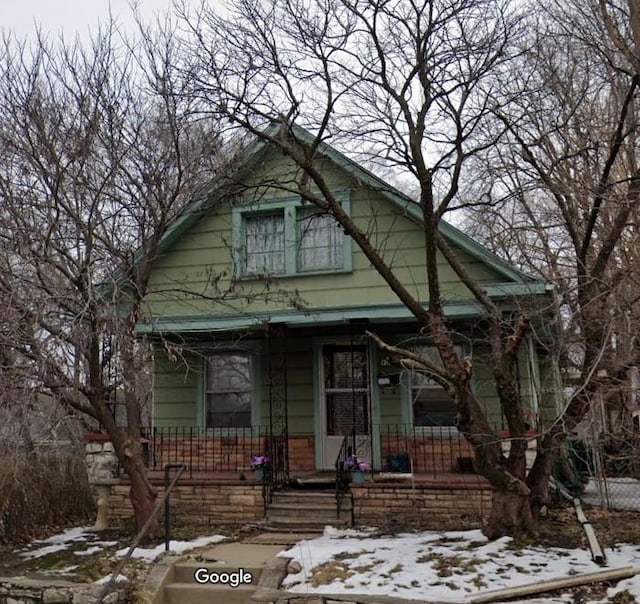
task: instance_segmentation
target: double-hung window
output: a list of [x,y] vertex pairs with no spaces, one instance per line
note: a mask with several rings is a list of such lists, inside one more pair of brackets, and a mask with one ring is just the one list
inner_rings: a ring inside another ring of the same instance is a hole
[[[351,270],[351,242],[332,215],[313,205],[301,203],[299,197],[251,206],[233,208],[233,233],[236,274],[241,277],[286,276],[319,272],[347,272]],[[349,203],[347,199],[341,203],[344,210],[349,212]]]
[[[409,371],[408,387],[411,405],[413,426],[418,427],[456,426],[457,409],[454,400],[446,390],[432,378],[423,372]],[[435,347],[419,344],[412,347],[412,351],[422,356],[435,364],[440,365],[441,361]],[[462,352],[461,347],[456,347],[457,352],[460,357]]]
[[245,270],[246,274],[282,274],[285,270],[285,230],[284,213],[280,212],[253,214],[244,217],[244,228]]
[[297,266],[300,271],[310,271],[340,268],[344,267],[344,233],[332,216],[314,207],[307,207],[297,208]]
[[204,389],[205,419],[206,428],[250,427],[252,420],[252,408],[254,387],[253,378],[252,357],[249,353],[242,351],[226,351],[210,355],[206,360],[205,383]]

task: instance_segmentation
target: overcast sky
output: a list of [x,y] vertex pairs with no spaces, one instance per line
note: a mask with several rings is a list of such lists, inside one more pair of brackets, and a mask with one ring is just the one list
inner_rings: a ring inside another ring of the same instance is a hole
[[[0,26],[4,30],[12,30],[20,37],[32,37],[35,30],[35,24],[40,25],[44,31],[56,34],[63,30],[65,37],[73,37],[77,31],[84,39],[90,29],[95,30],[99,22],[104,22],[108,19],[109,7],[120,24],[132,23],[130,4],[130,0],[0,0]],[[156,12],[161,12],[171,7],[172,0],[138,0],[140,11],[145,20],[151,19]]]

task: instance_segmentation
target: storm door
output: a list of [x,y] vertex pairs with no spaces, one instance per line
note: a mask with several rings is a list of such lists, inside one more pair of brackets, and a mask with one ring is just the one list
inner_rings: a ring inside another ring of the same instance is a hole
[[371,461],[370,415],[371,411],[370,380],[368,347],[364,344],[327,344],[322,346],[321,363],[321,411],[323,415],[323,466],[327,469],[333,469],[344,437],[348,438],[350,445],[361,460]]

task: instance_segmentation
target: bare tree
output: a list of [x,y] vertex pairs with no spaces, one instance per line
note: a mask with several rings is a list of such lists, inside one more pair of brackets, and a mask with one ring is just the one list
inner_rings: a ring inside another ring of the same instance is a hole
[[[41,33],[32,47],[6,38],[0,50],[0,293],[3,303],[2,349],[12,351],[8,357],[23,363],[35,387],[103,426],[113,442],[118,459],[131,482],[131,499],[138,528],[144,524],[157,496],[147,477],[141,451],[136,324],[144,315],[143,299],[148,287],[151,264],[168,227],[201,184],[220,171],[220,137],[212,120],[195,120],[173,74],[177,44],[169,37],[142,29],[137,40],[129,41],[120,36],[111,23],[85,47],[78,42],[50,41]],[[117,424],[109,404],[116,389],[122,391],[126,413],[125,425]],[[110,360],[118,370],[114,380],[106,368]],[[105,342],[112,343],[110,353],[106,354]]]
[[[372,335],[393,362],[424,371],[449,391],[458,405],[459,428],[474,448],[477,471],[488,479],[494,490],[493,505],[486,532],[493,537],[533,527],[532,489],[526,478],[525,409],[513,374],[517,353],[531,326],[528,312],[504,313],[473,278],[437,229],[445,214],[491,192],[466,178],[471,165],[496,144],[505,128],[496,129],[492,115],[499,100],[495,86],[513,58],[522,20],[514,3],[489,0],[422,1],[332,0],[326,1],[272,0],[262,3],[237,0],[226,18],[204,7],[194,13],[181,11],[190,49],[187,71],[192,96],[202,107],[283,151],[298,166],[297,179],[282,185],[336,218],[404,305],[414,314],[439,351],[441,364],[397,348]],[[320,166],[323,145],[328,139],[350,151],[360,150],[370,163],[400,169],[416,194],[423,215],[425,269],[428,280],[428,309],[397,276],[383,251],[342,208]],[[440,253],[486,312],[494,382],[513,442],[508,460],[502,455],[499,438],[471,386],[473,359],[457,357],[451,329],[445,318],[437,258]],[[315,133],[309,141],[295,125],[300,125]]]
[[563,317],[563,367],[581,376],[565,409],[541,439],[529,482],[541,500],[546,497],[546,481],[559,445],[580,423],[594,403],[604,400],[623,406],[624,391],[629,389],[630,375],[640,360],[640,350],[633,326],[640,317],[640,269],[637,240],[640,199],[640,166],[637,155],[639,130],[638,85],[640,81],[638,2],[557,2],[553,0],[538,3],[538,19],[529,36],[517,69],[503,86],[504,96],[513,95],[510,103],[496,110],[499,126],[507,129],[506,145],[493,148],[498,156],[490,165],[501,190],[510,194],[500,205],[483,212],[482,234],[523,266],[557,283],[557,303]]

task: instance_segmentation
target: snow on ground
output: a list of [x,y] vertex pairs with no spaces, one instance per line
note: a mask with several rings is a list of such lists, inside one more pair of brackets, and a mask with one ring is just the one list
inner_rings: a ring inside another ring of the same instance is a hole
[[612,509],[640,511],[640,481],[634,478],[628,477],[622,477],[620,478],[609,478],[598,481],[592,478],[589,479],[584,492],[581,498],[586,503],[596,506],[606,505]]
[[19,554],[26,559],[33,559],[42,557],[51,553],[68,549],[74,544],[82,543],[89,539],[92,534],[90,527],[75,527],[43,540],[32,541],[32,545],[37,544],[47,544],[42,547],[29,551],[24,551]]
[[[295,558],[303,569],[285,578],[283,588],[294,592],[384,595],[446,603],[462,603],[468,594],[602,570],[591,561],[589,550],[514,546],[511,537],[489,542],[479,530],[441,533],[429,532],[399,534],[395,536],[376,537],[371,532],[338,531],[331,529],[317,539],[302,541],[278,555]],[[614,551],[607,550],[609,568],[640,566],[640,545],[621,545]],[[609,591],[609,597],[626,589],[640,601],[640,578],[635,578],[621,582]],[[527,604],[572,602],[572,597],[540,598],[527,600]]]
[[[33,541],[28,550],[20,551],[20,556],[26,559],[36,559],[57,552],[71,549],[76,556],[89,556],[100,552],[106,547],[111,547],[119,543],[115,541],[92,541],[100,534],[95,532],[89,527],[75,527],[43,540]],[[226,539],[223,535],[213,535],[198,538],[188,541],[170,541],[170,549],[172,553],[182,553],[200,547],[220,542]],[[151,562],[166,550],[164,543],[151,549],[136,548],[131,557]],[[129,546],[115,552],[116,556],[121,557],[129,550]],[[42,547],[32,548],[42,543]]]
[[[94,581],[94,584],[101,585],[108,583],[111,580],[112,574],[110,574],[98,580]],[[127,581],[128,577],[127,576],[123,574],[119,574],[116,579],[115,581],[116,583],[121,582]]]
[[[189,541],[170,541],[170,549],[171,553],[183,553],[192,549],[220,542],[226,539],[223,535],[214,535],[213,536],[199,537]],[[131,557],[145,560],[151,562],[157,558],[161,554],[165,552],[165,545],[164,543],[152,548],[147,549],[143,548],[136,548]],[[129,549],[129,546],[116,552],[116,556],[124,556]]]

